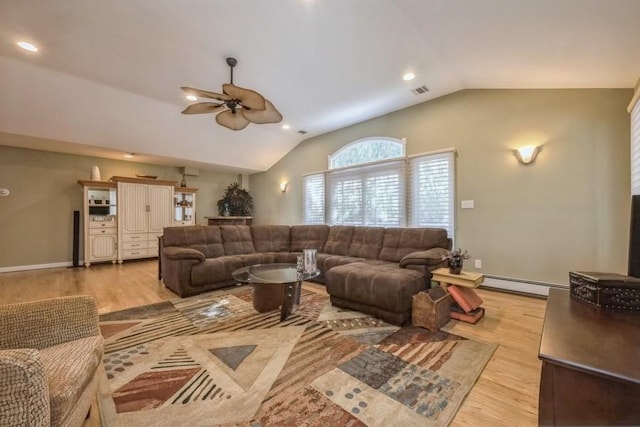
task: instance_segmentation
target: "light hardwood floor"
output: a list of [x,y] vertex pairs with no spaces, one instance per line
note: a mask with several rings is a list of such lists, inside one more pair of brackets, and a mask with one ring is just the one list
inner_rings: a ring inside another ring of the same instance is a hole
[[[497,343],[498,347],[479,379],[465,400],[453,421],[452,426],[537,426],[538,393],[541,364],[537,357],[546,300],[480,289],[476,291],[484,301],[485,317],[476,325],[455,321],[449,322],[442,330],[468,338]],[[84,294],[94,296],[100,313],[104,313],[179,298],[157,281],[157,261],[146,261],[128,262],[122,265],[94,265],[89,269],[82,268],[54,269],[0,274],[0,304],[29,301],[58,296]],[[309,290],[324,293],[324,287],[316,284],[304,284]]]

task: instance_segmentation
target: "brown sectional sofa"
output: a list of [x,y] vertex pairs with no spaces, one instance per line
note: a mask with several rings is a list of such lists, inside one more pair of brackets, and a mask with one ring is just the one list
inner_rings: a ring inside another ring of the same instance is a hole
[[301,225],[256,225],[198,226],[166,227],[161,242],[161,275],[166,286],[181,296],[188,296],[236,284],[232,277],[233,271],[247,265],[270,263],[295,263],[302,250],[313,248],[318,249],[317,262],[322,274],[317,280],[325,284],[333,305],[357,310],[374,315],[394,324],[404,324],[411,316],[411,297],[428,286],[433,269],[443,266],[442,254],[452,246],[445,230],[432,228],[392,228],[357,226]]

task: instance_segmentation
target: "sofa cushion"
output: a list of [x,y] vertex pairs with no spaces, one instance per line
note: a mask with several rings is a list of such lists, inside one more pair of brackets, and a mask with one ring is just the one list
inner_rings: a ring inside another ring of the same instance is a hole
[[289,252],[291,247],[291,230],[289,225],[254,225],[250,227],[254,247],[256,252]]
[[446,248],[450,247],[446,229],[432,228],[386,228],[384,235],[383,244],[378,258],[386,261],[399,263],[402,258],[410,253],[430,249],[435,247]]
[[396,264],[383,264],[373,265],[364,261],[333,267],[325,273],[327,292],[331,295],[345,300],[356,301],[367,306],[377,307],[383,310],[396,313],[404,313],[411,309],[412,296],[426,288],[425,274],[413,270],[403,269]]
[[402,268],[413,265],[420,265],[432,267],[444,264],[445,262],[443,258],[448,252],[448,250],[443,248],[432,248],[425,251],[420,251],[409,253],[401,259],[399,264]]
[[291,227],[291,252],[301,252],[305,249],[316,249],[319,251],[323,250],[328,236],[330,227],[327,225],[295,225]]
[[351,263],[360,262],[366,261],[363,258],[338,255],[323,254],[322,253],[323,257],[318,257],[318,266],[320,270],[324,273],[334,267]]
[[243,260],[237,256],[223,256],[216,258],[209,258],[204,261],[194,265],[191,269],[191,285],[194,287],[203,286],[214,283],[223,282],[230,282],[233,280],[232,273],[236,270],[244,266]]
[[355,227],[353,226],[334,225],[330,229],[323,251],[328,254],[339,255],[347,255],[348,253]]
[[185,227],[168,227],[164,228],[163,239],[163,247],[173,246],[193,248],[203,253],[207,259],[224,255],[224,251],[220,229],[218,226],[187,226]]
[[364,258],[373,260],[378,258],[383,242],[385,229],[382,227],[355,227],[354,232],[347,255],[354,257]]
[[260,264],[271,264],[275,262],[275,252],[269,252],[261,253],[257,253],[249,254],[241,254],[233,256],[242,260],[244,266],[248,266]]
[[222,243],[225,255],[231,255],[255,253],[255,250],[251,234],[250,227],[246,225],[224,225],[219,227],[222,237]]
[[69,417],[73,412],[82,394],[91,381],[102,358],[103,350],[103,337],[99,335],[68,342],[39,350],[42,362],[49,381],[51,425],[66,425]]

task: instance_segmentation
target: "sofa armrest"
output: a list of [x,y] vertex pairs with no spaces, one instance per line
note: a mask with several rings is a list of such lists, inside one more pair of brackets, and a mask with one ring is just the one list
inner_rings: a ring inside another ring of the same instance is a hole
[[163,247],[163,254],[169,259],[173,260],[194,259],[199,261],[203,261],[206,259],[205,255],[201,252],[195,249],[181,247],[172,246],[168,247]]
[[448,253],[447,249],[439,248],[432,248],[427,250],[413,252],[407,255],[400,260],[400,267],[405,268],[411,265],[417,265],[431,267],[441,265],[443,262],[443,257]]
[[0,349],[12,349],[27,348],[42,349],[67,342],[100,334],[98,323],[98,313],[95,301],[89,296],[71,296],[54,298],[37,301],[0,306]]
[[13,349],[11,350],[0,350],[0,404],[2,425],[45,426],[50,426],[50,410],[48,382],[44,367],[37,350],[33,349]]

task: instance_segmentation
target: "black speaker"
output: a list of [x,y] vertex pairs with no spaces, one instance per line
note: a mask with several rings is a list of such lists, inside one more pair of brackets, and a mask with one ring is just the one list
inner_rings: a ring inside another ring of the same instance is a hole
[[79,239],[80,211],[75,210],[73,214],[73,257],[72,259],[73,267],[79,267]]
[[640,277],[640,195],[633,195],[631,202],[631,213],[630,230],[629,245],[628,268],[627,276]]

